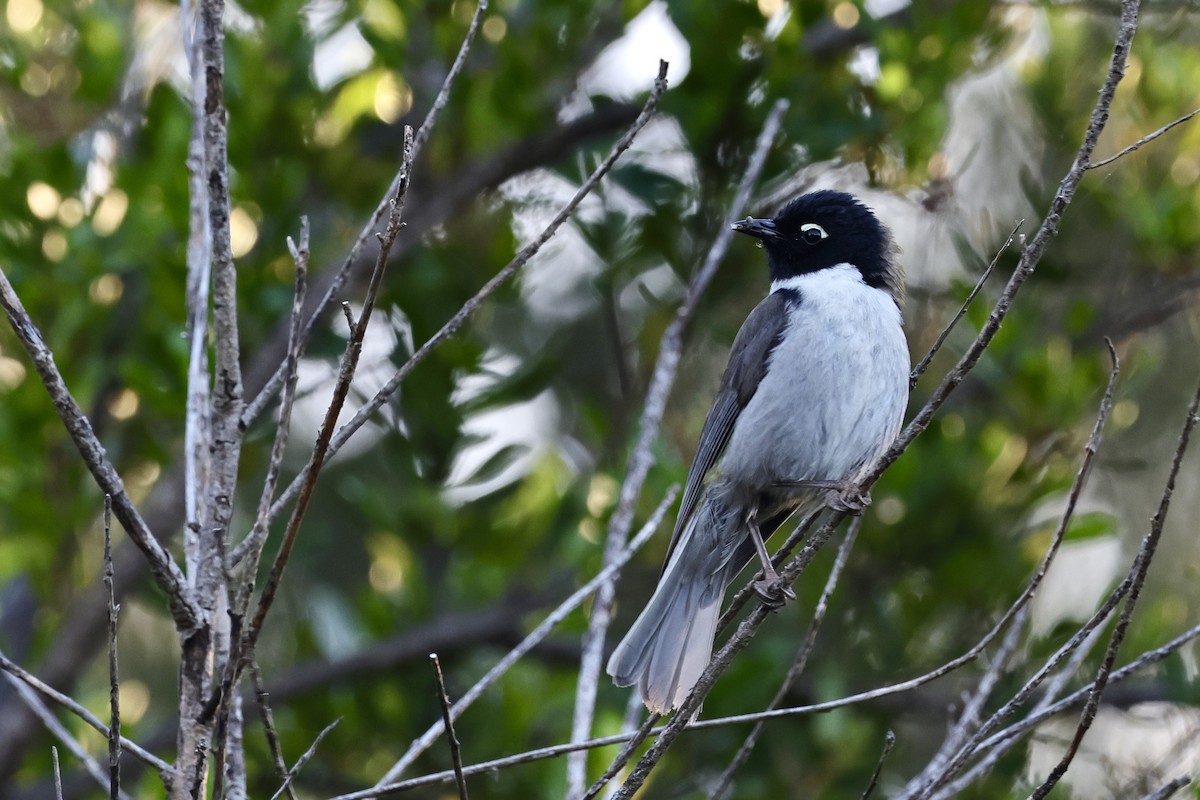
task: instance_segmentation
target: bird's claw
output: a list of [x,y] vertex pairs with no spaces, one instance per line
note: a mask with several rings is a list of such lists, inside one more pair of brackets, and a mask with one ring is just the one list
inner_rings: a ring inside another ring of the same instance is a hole
[[832,510],[857,516],[861,514],[872,501],[869,491],[863,491],[854,483],[846,481],[814,480],[787,480],[774,483],[777,488],[794,491],[801,490],[824,490],[825,505]]
[[825,501],[827,506],[834,511],[857,516],[862,514],[866,507],[871,504],[872,499],[869,491],[863,491],[852,485],[841,488],[830,488],[825,493]]
[[776,573],[773,577],[767,577],[754,581],[752,588],[766,607],[776,611],[782,608],[788,600],[796,600],[796,592]]

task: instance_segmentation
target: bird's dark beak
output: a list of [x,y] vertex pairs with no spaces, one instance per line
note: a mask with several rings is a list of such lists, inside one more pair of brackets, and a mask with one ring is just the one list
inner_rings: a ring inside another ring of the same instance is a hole
[[731,227],[733,231],[742,233],[764,241],[775,239],[779,237],[775,224],[772,220],[748,217],[733,223]]

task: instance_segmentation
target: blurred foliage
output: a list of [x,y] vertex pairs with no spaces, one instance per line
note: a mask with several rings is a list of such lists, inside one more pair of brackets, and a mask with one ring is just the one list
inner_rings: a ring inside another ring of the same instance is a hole
[[[933,226],[957,199],[945,186],[944,147],[956,85],[1027,46],[1034,54],[1014,60],[1040,155],[1014,192],[1040,214],[1075,151],[1109,56],[1115,11],[1107,2],[1064,6],[936,2],[888,11],[842,0],[689,3],[498,0],[419,166],[411,215],[439,199],[444,207],[391,268],[380,307],[397,310],[388,351],[372,366],[385,376],[500,268],[611,146],[621,129],[613,124],[547,160],[539,139],[568,120],[638,98],[646,80],[610,91],[591,67],[649,76],[669,38],[662,25],[617,56],[604,49],[644,19],[668,17],[686,46],[657,120],[554,245],[409,378],[364,447],[331,463],[301,536],[278,612],[259,652],[269,685],[307,662],[334,661],[455,616],[513,609],[505,629],[442,649],[452,696],[461,695],[552,604],[595,573],[660,336],[724,213],[772,100],[790,99],[784,135],[767,162],[768,187],[834,159],[864,164],[874,186],[931,212],[912,224]],[[923,672],[966,650],[1018,593],[1038,559],[1078,463],[1110,367],[1100,337],[1116,337],[1124,366],[1105,450],[1072,541],[1114,540],[1127,561],[1155,503],[1195,368],[1196,317],[1187,309],[1200,248],[1200,127],[1193,123],[1088,176],[1041,268],[985,357],[930,429],[886,476],[793,703],[829,699]],[[187,355],[184,304],[189,106],[177,8],[159,2],[6,0],[0,46],[0,259],[136,500],[153,499],[181,457]],[[464,34],[472,4],[407,0],[249,1],[231,10],[226,77],[243,357],[257,367],[290,307],[291,263],[283,243],[305,213],[312,219],[314,266],[338,265],[399,162],[400,124],[419,124]],[[0,332],[0,612],[31,591],[37,614],[0,613],[0,647],[35,670],[84,587],[99,574],[98,495],[8,327]],[[775,721],[739,775],[735,797],[859,797],[889,727],[901,733],[883,780],[893,789],[922,766],[940,739],[950,706],[982,667],[974,666],[910,696],[822,716]],[[438,713],[424,652],[401,663],[346,676],[276,703],[277,724],[290,762],[333,717],[345,718],[299,779],[309,797],[371,784]],[[729,341],[766,284],[760,253],[737,241],[693,324],[638,519],[685,470]],[[458,729],[471,762],[568,737],[581,612],[465,715]],[[1197,106],[1200,62],[1194,7],[1150,3],[1098,154],[1104,156]],[[174,663],[160,595],[144,584],[127,595],[121,642],[129,736],[150,740],[174,720]],[[799,641],[833,555],[825,552],[798,586],[801,600],[770,621],[709,697],[705,716],[754,711],[771,697]],[[1152,647],[1197,620],[1196,542],[1174,525],[1124,654]],[[746,731],[734,727],[687,735],[651,779],[653,797],[697,797],[730,758]],[[909,300],[910,341],[919,357],[974,281],[976,260]],[[561,797],[564,764],[552,759],[476,780],[487,797]],[[620,588],[619,633],[651,592],[666,535],[633,562]],[[1002,279],[996,277],[912,396],[915,410],[985,318]],[[247,530],[273,428],[263,419],[248,434],[237,530]],[[514,151],[534,159],[529,176],[448,200],[451,188]],[[1195,700],[1194,658],[1173,658],[1141,681],[1166,699]],[[48,737],[39,733],[0,795],[46,786]],[[1027,781],[1024,760],[1014,752],[969,797],[1009,797]],[[247,735],[253,796],[270,795],[277,783],[256,722]],[[308,350],[314,370],[341,352],[340,320],[329,320]],[[596,733],[619,730],[626,693],[602,686]],[[98,662],[71,689],[102,714],[106,682]],[[298,420],[287,470],[299,468],[314,429],[313,412]],[[1057,647],[1066,622],[1017,658],[1020,669]],[[1195,478],[1185,478],[1175,519],[1197,512]],[[434,746],[412,773],[446,768],[446,752]],[[975,124],[1002,131],[1001,107]],[[1115,575],[1080,576],[1103,591]],[[591,756],[597,771],[615,752],[610,747]],[[985,164],[998,175],[1021,165]]]

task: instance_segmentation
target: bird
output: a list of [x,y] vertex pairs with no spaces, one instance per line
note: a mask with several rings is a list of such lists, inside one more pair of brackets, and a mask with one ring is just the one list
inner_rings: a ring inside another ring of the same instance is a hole
[[667,558],[654,594],[607,662],[607,671],[618,687],[637,686],[646,708],[662,715],[680,706],[709,664],[723,597],[735,575],[757,556],[763,572],[753,588],[772,609],[796,596],[774,569],[763,541],[792,514],[827,508],[859,514],[871,498],[856,486],[898,435],[908,403],[910,356],[902,321],[903,279],[898,250],[890,233],[870,209],[851,194],[823,189],[795,197],[769,219],[746,218],[731,224],[734,231],[755,238],[766,253],[771,292],[750,312],[737,334],[690,467]]

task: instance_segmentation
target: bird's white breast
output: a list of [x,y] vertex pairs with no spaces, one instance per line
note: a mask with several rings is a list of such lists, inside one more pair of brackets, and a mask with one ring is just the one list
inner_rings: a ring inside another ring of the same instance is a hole
[[854,480],[890,445],[900,428],[907,403],[910,362],[899,309],[888,292],[865,284],[857,268],[843,264],[773,283],[772,291],[792,290],[799,294],[799,304],[789,304],[787,324],[781,340],[771,354],[768,370],[737,421],[718,470],[722,479],[749,487],[764,487],[781,480]]

